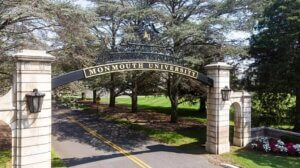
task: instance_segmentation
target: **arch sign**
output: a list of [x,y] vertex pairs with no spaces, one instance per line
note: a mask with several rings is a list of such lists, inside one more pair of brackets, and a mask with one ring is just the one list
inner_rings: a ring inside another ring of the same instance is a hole
[[137,70],[144,71],[150,70],[157,71],[174,73],[189,77],[197,80],[208,86],[213,87],[213,80],[203,74],[189,68],[182,66],[184,62],[182,58],[176,57],[173,52],[169,49],[164,47],[152,45],[145,44],[127,43],[128,44],[123,44],[118,47],[117,51],[102,55],[101,57],[98,57],[98,62],[102,62],[96,66],[90,67],[75,71],[56,77],[52,79],[52,88],[64,85],[74,81],[88,78],[105,74],[118,72],[133,71]]
[[83,69],[85,77],[87,78],[99,75],[115,72],[131,71],[136,70],[157,70],[162,71],[175,73],[187,76],[193,78],[197,79],[199,73],[196,71],[181,66],[163,63],[149,62],[122,62],[120,63],[116,63],[101,65],[96,66],[84,69]]
[[206,85],[211,86],[213,86],[213,80],[203,74],[189,68],[174,64],[156,62],[138,61],[134,61],[132,62],[121,62],[104,64],[86,68],[68,73],[54,78],[52,80],[52,89],[69,83],[74,81],[93,77],[110,73],[120,72],[133,71],[137,70],[142,71],[152,70],[155,71],[167,72],[174,73],[189,77],[199,81]]

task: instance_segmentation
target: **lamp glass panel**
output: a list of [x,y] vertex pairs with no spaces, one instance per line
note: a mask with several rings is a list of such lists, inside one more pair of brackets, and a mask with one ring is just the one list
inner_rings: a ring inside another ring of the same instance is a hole
[[43,101],[43,97],[39,97],[39,107],[38,105],[39,109],[38,107],[38,112],[40,112],[42,108]]
[[223,90],[221,90],[222,98],[224,100],[226,100],[225,91]]
[[33,112],[38,112],[39,104],[39,97],[33,97],[33,110],[34,108]]
[[231,99],[230,98],[231,90],[229,90],[227,94],[227,100]]
[[32,106],[32,97],[27,97],[27,107],[31,113],[33,111]]

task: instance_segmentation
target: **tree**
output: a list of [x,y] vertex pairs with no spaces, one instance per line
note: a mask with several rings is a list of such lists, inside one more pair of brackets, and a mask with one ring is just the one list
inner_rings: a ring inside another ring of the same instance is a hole
[[199,100],[199,105],[200,105],[199,109],[199,113],[204,114],[202,113],[206,114],[207,109],[206,108],[207,97],[205,96],[201,96]]
[[[67,41],[62,39],[69,33],[69,38],[71,32],[76,34],[77,40],[73,39],[68,41],[74,43],[78,41],[84,32],[80,31],[85,28],[77,29],[81,26],[86,27],[82,24],[83,15],[83,11],[75,7],[69,2],[63,2],[44,0],[29,0],[25,1],[21,0],[0,0],[0,78],[0,86],[11,86],[11,78],[13,70],[13,60],[10,56],[13,51],[24,49],[38,49],[49,50],[50,48],[57,49],[63,45],[61,44]],[[59,44],[61,45],[51,47],[47,44],[52,43],[54,38],[61,40],[54,42],[55,44]],[[75,49],[80,50],[79,45],[73,45],[73,48],[69,50],[69,56]],[[75,59],[69,59],[68,63],[74,65],[74,63],[70,61]],[[76,22],[80,24],[75,24],[74,18],[76,18]],[[61,62],[67,63],[67,61],[63,61]],[[66,66],[60,66],[61,68]]]
[[254,61],[250,68],[249,78],[253,80],[252,83],[254,84],[253,89],[259,93],[288,94],[296,95],[296,106],[294,124],[294,130],[300,131],[300,75],[300,32],[300,0],[275,0],[270,6],[265,9],[263,16],[256,27],[257,34],[253,35],[250,41],[251,48],[249,52]]
[[[10,57],[10,52],[17,49],[22,49],[22,48],[32,44],[34,41],[37,46],[40,44],[34,36],[33,33],[39,30],[47,27],[52,24],[42,23],[43,20],[45,20],[46,12],[43,15],[42,11],[44,11],[46,7],[45,4],[50,4],[43,0],[39,3],[33,0],[29,0],[28,2],[16,0],[7,1],[3,0],[0,0],[0,56],[0,85],[2,86],[0,90],[0,94],[5,93],[10,87],[12,83],[13,61]],[[32,4],[34,8],[29,5],[27,4]]]
[[[121,38],[122,32],[122,27],[124,24],[124,17],[121,16],[128,11],[128,8],[126,3],[122,1],[112,1],[114,0],[107,1],[95,0],[91,0],[91,1],[96,3],[97,7],[96,8],[96,14],[97,16],[96,23],[92,28],[92,30],[96,36],[99,40],[104,41],[104,45],[107,49],[109,51],[115,51],[118,44],[118,38]],[[117,92],[118,88],[122,87],[122,83],[118,83],[118,81],[122,78],[118,79],[117,80],[118,76],[114,73],[110,73],[110,85],[107,85],[109,89],[110,95],[109,103],[109,107],[115,107],[115,98],[120,95]],[[102,56],[106,56],[103,53]]]
[[55,19],[56,26],[52,28],[52,32],[55,33],[51,40],[52,43],[50,47],[51,47],[50,53],[56,56],[56,61],[53,67],[55,75],[62,73],[68,72],[74,70],[81,69],[96,64],[96,59],[97,55],[102,49],[98,47],[100,42],[98,41],[90,30],[93,25],[95,17],[94,13],[88,11],[70,3],[59,3],[59,6],[51,13]]
[[[246,1],[231,0],[219,1],[197,0],[190,1],[188,0],[159,0],[154,7],[156,10],[160,11],[161,15],[158,25],[156,24],[161,34],[160,38],[157,43],[160,44],[167,44],[167,46],[173,49],[175,55],[190,63],[190,64],[185,65],[202,72],[204,71],[204,65],[211,62],[215,59],[220,60],[224,60],[224,58],[228,53],[229,46],[233,51],[236,47],[226,41],[224,34],[235,29],[239,30],[244,28],[240,23],[243,18],[237,18],[237,15],[244,10],[246,14],[250,9],[246,6],[252,2]],[[172,107],[171,122],[177,122],[177,117],[176,113],[179,100],[184,97],[178,95],[179,85],[181,83],[182,77],[174,74],[170,74],[168,80],[168,94]]]
[[[88,10],[81,7],[77,5],[77,6],[67,1],[68,2],[62,1],[64,2],[56,2],[60,6],[52,12],[55,19],[56,26],[52,28],[51,41],[51,48],[48,52],[56,56],[56,61],[53,65],[53,72],[54,76],[86,67],[92,66],[97,64],[97,58],[99,53],[103,53],[106,49],[103,41],[97,38],[93,31],[90,31],[96,23],[96,15],[93,10]],[[83,82],[77,83],[81,89],[89,88],[93,90],[93,101],[95,102],[96,98],[96,94],[99,89],[97,84],[102,81],[97,78],[93,78]],[[68,86],[72,88],[72,84],[55,89],[57,94],[61,91],[68,89]]]
[[[249,17],[237,18],[241,11],[247,16],[254,3],[250,0],[229,0],[219,1],[197,0],[150,0],[127,0],[125,1],[108,1],[100,2],[103,4],[108,2],[115,5],[105,7],[106,10],[114,9],[107,15],[103,15],[109,24],[103,28],[113,28],[112,23],[122,23],[123,25],[118,27],[122,33],[119,37],[121,42],[144,42],[140,37],[144,29],[149,27],[156,33],[150,33],[152,37],[156,34],[155,38],[151,38],[151,42],[160,45],[172,48],[176,56],[193,63],[187,65],[199,71],[203,71],[203,66],[217,57],[221,59],[228,53],[228,45],[225,40],[224,34],[230,30],[235,29],[246,29],[241,21]],[[174,89],[174,91],[169,90],[170,99],[172,106],[173,112],[175,112],[180,101],[177,100],[183,97],[178,95],[178,85],[182,79],[181,76],[170,74],[168,79],[169,85],[168,89]],[[238,47],[230,45],[232,51]],[[176,122],[176,115],[172,115],[174,119],[171,121]],[[136,101],[135,96],[131,96]],[[118,11],[127,11],[122,13]],[[121,8],[114,10],[120,6]],[[123,22],[119,22],[120,18]],[[107,31],[112,33],[112,30]],[[134,91],[133,94],[138,93]],[[200,64],[200,66],[195,65]]]

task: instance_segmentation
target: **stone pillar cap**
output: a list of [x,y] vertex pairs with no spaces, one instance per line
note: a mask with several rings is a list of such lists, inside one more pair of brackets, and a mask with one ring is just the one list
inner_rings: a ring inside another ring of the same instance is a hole
[[209,64],[204,67],[206,70],[213,69],[219,69],[228,70],[232,69],[232,66],[224,62],[216,62]]
[[45,52],[47,51],[43,50],[29,50],[25,49],[13,55],[17,60],[24,61],[28,61],[45,62],[51,62],[55,60],[55,57]]
[[242,92],[244,97],[252,97],[251,93],[248,92],[244,90]]

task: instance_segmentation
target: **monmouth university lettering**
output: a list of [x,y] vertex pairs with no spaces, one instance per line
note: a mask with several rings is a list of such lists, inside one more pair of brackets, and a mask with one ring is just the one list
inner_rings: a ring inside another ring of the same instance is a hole
[[124,62],[122,63],[117,63],[107,64],[91,67],[84,69],[84,74],[86,78],[87,78],[103,74],[115,72],[129,71],[136,70],[151,70],[164,71],[168,72],[181,74],[187,76],[197,79],[198,75],[198,72],[191,69],[176,65],[172,65],[164,63],[142,62]]

